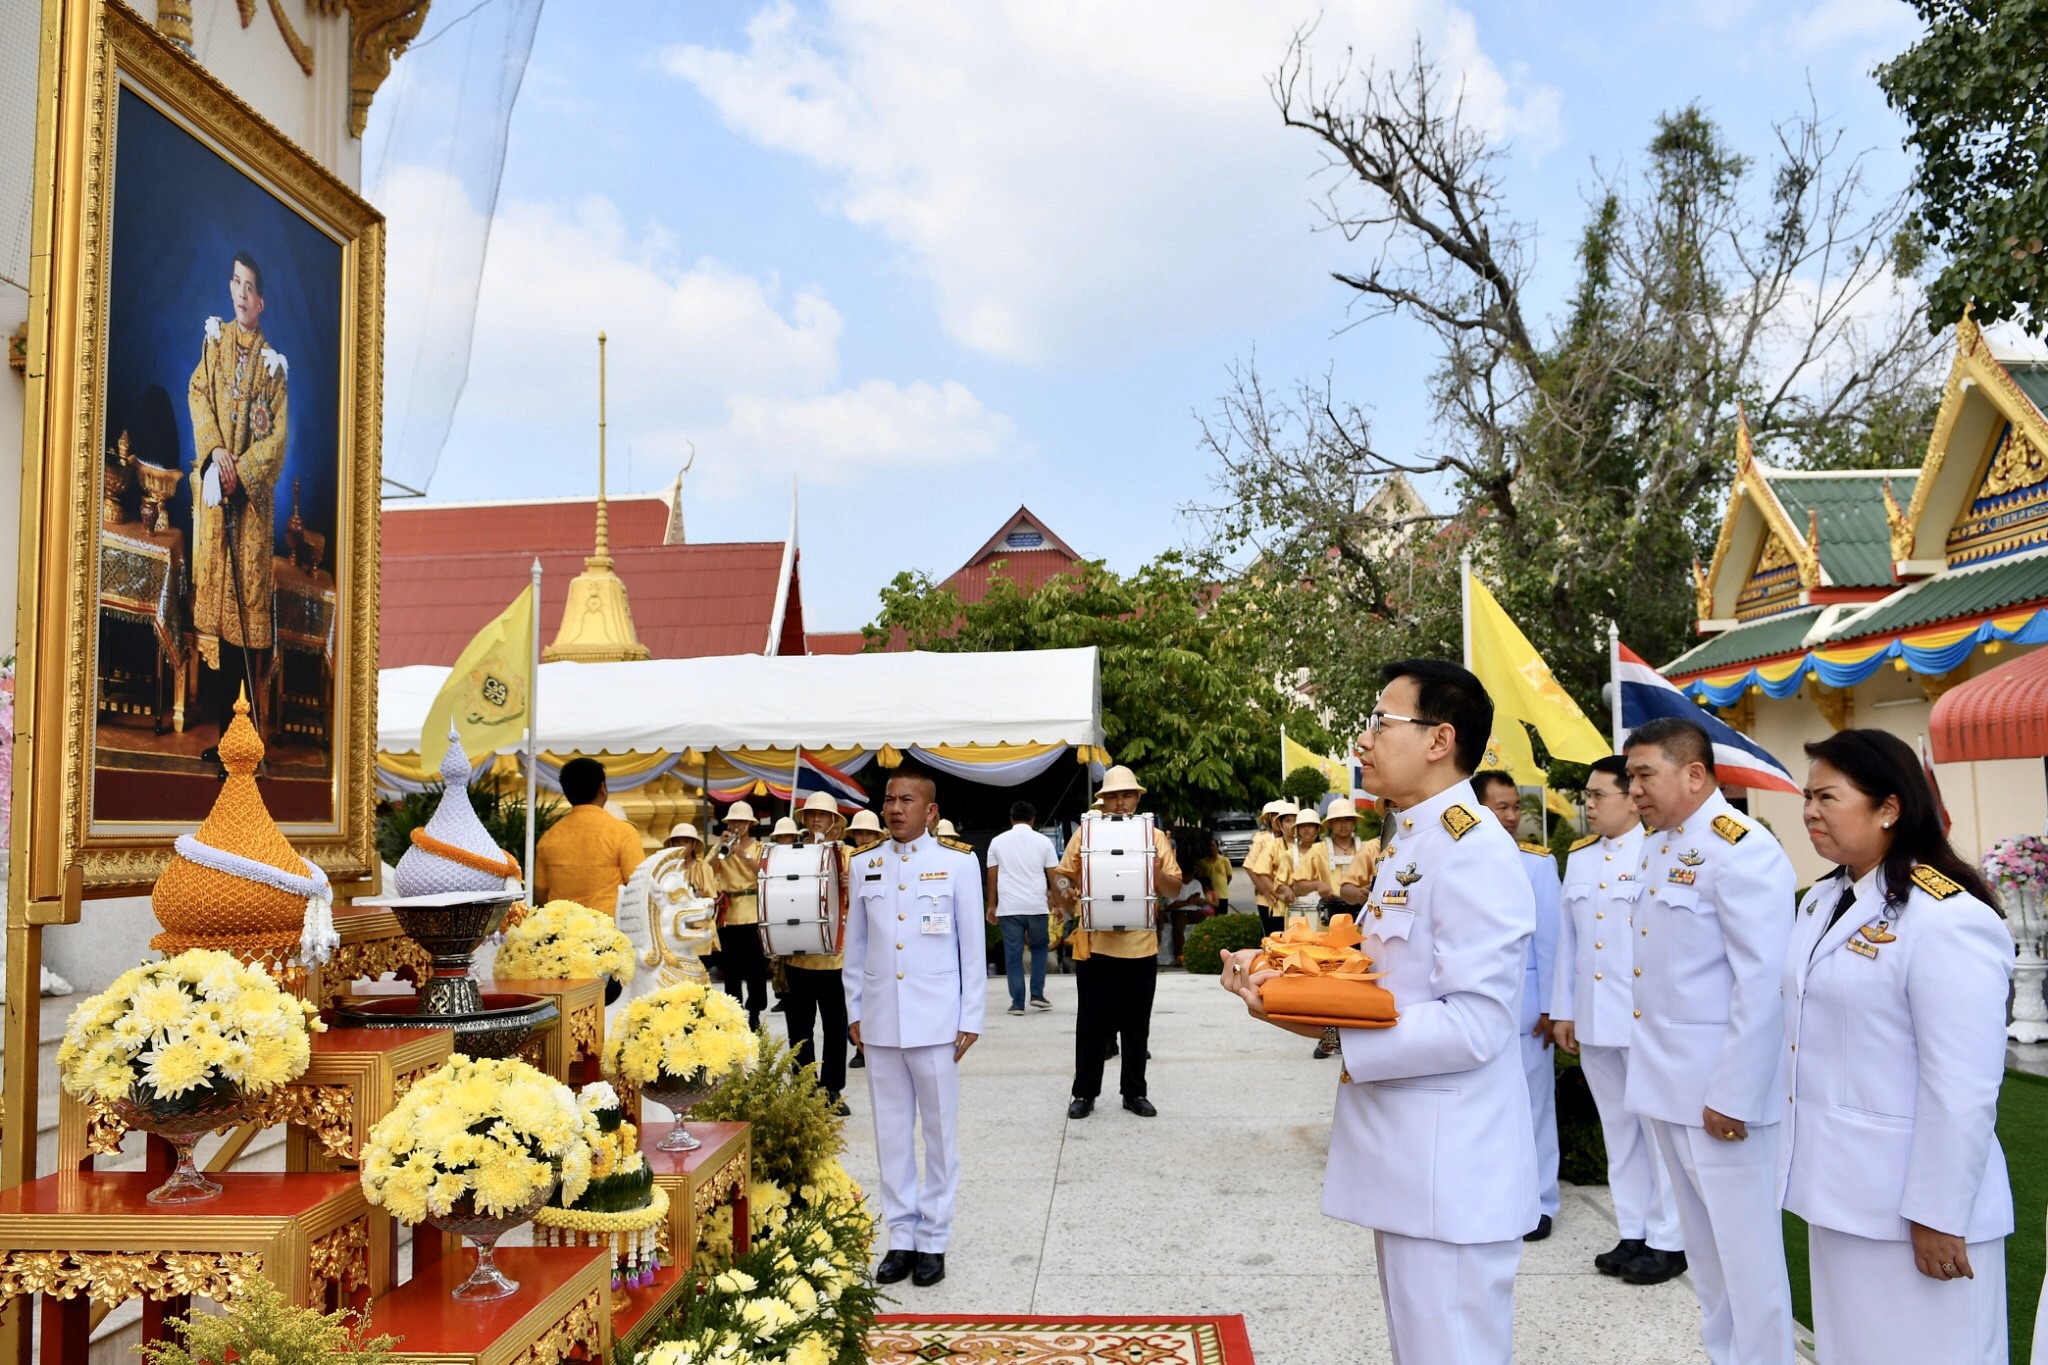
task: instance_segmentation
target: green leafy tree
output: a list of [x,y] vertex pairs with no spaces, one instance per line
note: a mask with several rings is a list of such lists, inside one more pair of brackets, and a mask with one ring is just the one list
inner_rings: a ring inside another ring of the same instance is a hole
[[1281,795],[1301,807],[1314,807],[1329,788],[1328,778],[1320,769],[1310,765],[1301,765],[1289,772],[1282,782]]
[[1927,287],[1929,327],[1945,329],[1971,308],[1980,324],[2013,319],[2038,336],[2048,327],[2039,302],[2048,295],[2048,149],[2048,0],[1909,0],[1928,27],[1921,39],[1875,73],[1888,101],[1909,123],[1905,144],[1914,155],[1918,237],[1941,256],[1940,269]]
[[995,576],[985,599],[970,604],[921,573],[901,573],[883,590],[881,612],[865,634],[873,646],[900,632],[911,648],[940,651],[1011,651],[1094,646],[1099,649],[1105,742],[1115,761],[1131,765],[1147,788],[1146,807],[1175,822],[1197,822],[1216,809],[1249,807],[1271,797],[1278,785],[1270,760],[1283,726],[1307,744],[1326,744],[1329,737],[1313,715],[1275,686],[1248,640],[1262,627],[1258,606],[1241,593],[1219,592],[1177,554],[1168,553],[1127,577],[1090,562],[1024,593],[1005,576]]

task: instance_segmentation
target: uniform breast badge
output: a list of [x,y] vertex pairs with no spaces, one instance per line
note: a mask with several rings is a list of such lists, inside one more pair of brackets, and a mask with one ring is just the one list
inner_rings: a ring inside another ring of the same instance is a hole
[[1749,832],[1748,827],[1732,817],[1726,814],[1715,817],[1711,824],[1713,831],[1730,844],[1738,843]]
[[1392,908],[1402,908],[1408,904],[1409,894],[1406,889],[1395,890],[1391,889],[1382,894],[1379,906],[1374,907],[1376,916],[1378,916],[1380,906]]
[[1422,874],[1418,871],[1415,863],[1411,862],[1407,867],[1395,872],[1395,879],[1403,887],[1411,886],[1421,879]]
[[1870,944],[1884,944],[1896,941],[1896,936],[1889,931],[1889,920],[1880,920],[1863,926],[1858,932]]
[[1673,885],[1690,886],[1694,885],[1696,880],[1696,872],[1690,868],[1680,867],[1671,867],[1667,873],[1667,884]]
[[1847,941],[1846,945],[1850,950],[1873,960],[1878,956],[1879,952],[1878,948],[1863,940],[1859,932],[1858,936],[1853,936]]
[[1480,823],[1479,817],[1462,804],[1454,804],[1445,810],[1441,818],[1442,827],[1450,833],[1454,840],[1460,840]]
[[1689,868],[1696,868],[1703,864],[1704,858],[1695,850],[1688,850],[1676,856],[1680,864]]

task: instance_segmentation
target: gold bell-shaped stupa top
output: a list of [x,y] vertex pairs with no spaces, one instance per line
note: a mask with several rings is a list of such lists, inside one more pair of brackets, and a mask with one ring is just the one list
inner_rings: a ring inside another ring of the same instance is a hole
[[614,572],[608,546],[608,513],[605,484],[605,334],[598,334],[600,365],[599,483],[596,513],[595,553],[586,558],[584,571],[570,583],[557,636],[542,654],[545,661],[610,662],[650,659],[651,651],[637,638],[625,585]]
[[[304,895],[196,863],[181,853],[174,857],[153,888],[151,905],[164,932],[153,938],[151,946],[168,955],[198,947],[227,950],[251,961],[278,961],[299,948],[307,902]],[[278,829],[259,792],[254,774],[264,755],[264,744],[250,720],[246,691],[235,703],[234,718],[218,743],[219,756],[228,775],[212,808],[195,835],[202,844],[296,876],[306,875],[309,867]]]

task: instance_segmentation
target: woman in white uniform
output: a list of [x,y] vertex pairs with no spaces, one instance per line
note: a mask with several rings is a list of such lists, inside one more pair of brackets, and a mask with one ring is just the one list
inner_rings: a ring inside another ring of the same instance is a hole
[[1947,843],[1920,761],[1902,741],[1883,731],[1850,729],[1810,745],[1803,821],[1818,854],[1839,867],[1810,890],[1800,906],[1783,973],[1788,1098],[1780,1144],[1782,1203],[1808,1222],[1816,1352],[1823,1365],[2002,1365],[2008,1359],[2004,1240],[2014,1227],[2006,1164],[1994,1130],[2005,1057],[2005,1009],[2014,951],[1988,885]]

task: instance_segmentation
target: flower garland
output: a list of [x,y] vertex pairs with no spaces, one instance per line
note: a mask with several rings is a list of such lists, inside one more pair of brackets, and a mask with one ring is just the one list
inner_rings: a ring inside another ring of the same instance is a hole
[[603,1069],[607,1076],[643,1086],[657,1083],[664,1076],[678,1080],[701,1076],[716,1081],[752,1058],[755,1044],[743,1008],[732,996],[699,983],[685,982],[630,1001],[612,1026],[604,1046]]
[[477,1060],[458,1055],[414,1085],[370,1133],[363,1152],[361,1176],[365,1197],[409,1225],[455,1213],[458,1202],[467,1198],[475,1210],[501,1216],[529,1206],[559,1185],[563,1197],[573,1202],[589,1184],[595,1121],[583,1112],[568,1087],[523,1062],[511,1059]]
[[534,1216],[541,1245],[560,1246],[610,1244],[614,1290],[651,1285],[657,1265],[658,1231],[670,1206],[667,1194],[654,1184],[653,1174],[639,1148],[638,1126],[624,1120],[620,1097],[611,1085],[600,1080],[583,1088],[578,1104],[595,1135],[591,1140],[591,1179],[581,1195],[565,1198],[561,1192]]
[[179,835],[174,842],[177,854],[193,863],[230,876],[268,886],[306,899],[300,949],[301,965],[309,967],[326,963],[341,943],[332,921],[332,889],[324,870],[301,857],[308,873],[302,876],[201,842],[195,834]]
[[531,910],[507,930],[493,970],[500,979],[579,980],[605,976],[624,984],[631,982],[635,968],[633,943],[609,915],[602,915],[570,900],[555,900],[536,910]]
[[303,1074],[310,1060],[310,1030],[324,1029],[312,1004],[285,993],[267,973],[223,951],[196,949],[124,972],[105,991],[82,1002],[71,1014],[57,1057],[63,1089],[81,1099],[122,1100],[140,1086],[166,1102],[194,1091],[229,1084],[249,1094],[262,1094]]

